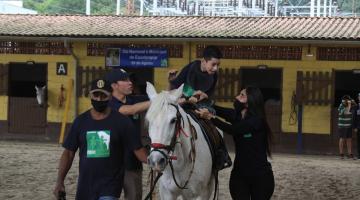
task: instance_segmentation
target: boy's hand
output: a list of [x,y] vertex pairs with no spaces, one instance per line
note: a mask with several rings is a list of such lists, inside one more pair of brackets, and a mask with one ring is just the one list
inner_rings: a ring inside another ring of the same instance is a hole
[[193,96],[198,97],[197,100],[198,101],[202,101],[204,99],[208,99],[208,95],[205,93],[199,90],[198,90],[194,92]]
[[195,104],[199,101],[198,98],[197,98],[193,96],[191,96],[188,101],[191,103]]
[[168,73],[168,80],[171,81],[175,79],[176,78],[177,70],[170,70]]

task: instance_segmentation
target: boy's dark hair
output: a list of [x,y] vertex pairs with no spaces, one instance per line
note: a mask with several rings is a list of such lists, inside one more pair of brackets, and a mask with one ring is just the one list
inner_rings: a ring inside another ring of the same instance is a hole
[[208,46],[204,49],[203,54],[203,58],[206,60],[211,60],[209,59],[214,58],[218,59],[222,58],[222,54],[220,50],[217,46],[209,45],[211,46]]
[[349,95],[345,95],[340,99],[345,100],[351,100],[351,97]]

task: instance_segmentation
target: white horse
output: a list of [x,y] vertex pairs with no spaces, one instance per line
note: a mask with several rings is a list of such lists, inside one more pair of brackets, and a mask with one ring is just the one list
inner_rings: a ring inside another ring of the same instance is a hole
[[199,126],[176,102],[182,94],[183,86],[173,91],[164,91],[158,94],[151,83],[147,83],[147,93],[151,101],[151,104],[146,116],[148,124],[149,135],[151,139],[151,152],[148,158],[148,163],[153,170],[163,173],[159,181],[160,196],[162,200],[176,200],[179,196],[186,200],[194,199],[199,200],[209,200],[215,189],[215,177],[212,172],[212,159],[209,147]]
[[35,85],[36,94],[36,98],[38,103],[40,106],[44,106],[45,102],[46,89],[46,85],[42,87],[37,87],[39,86]]

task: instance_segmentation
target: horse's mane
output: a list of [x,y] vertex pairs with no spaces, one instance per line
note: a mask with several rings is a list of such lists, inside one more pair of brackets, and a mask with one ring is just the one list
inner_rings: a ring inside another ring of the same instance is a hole
[[170,93],[167,91],[163,91],[157,95],[153,100],[152,98],[151,104],[146,114],[146,118],[147,122],[150,120],[155,118],[160,114],[164,112],[167,112],[168,106],[170,103],[174,103],[170,98]]

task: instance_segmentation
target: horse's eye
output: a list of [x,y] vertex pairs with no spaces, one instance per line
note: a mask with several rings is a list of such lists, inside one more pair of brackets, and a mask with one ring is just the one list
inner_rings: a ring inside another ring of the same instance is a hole
[[176,122],[177,120],[177,118],[172,118],[174,119],[171,119],[170,123],[172,124]]

